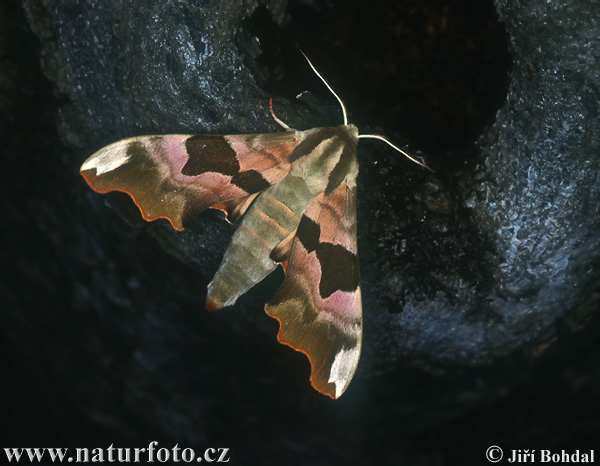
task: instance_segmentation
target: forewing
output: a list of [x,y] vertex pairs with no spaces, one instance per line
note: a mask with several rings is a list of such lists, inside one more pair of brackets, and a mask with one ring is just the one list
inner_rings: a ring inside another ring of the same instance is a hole
[[345,391],[355,372],[361,352],[362,332],[362,311],[359,278],[359,266],[357,252],[356,219],[356,194],[355,179],[352,178],[340,184],[330,195],[320,194],[308,207],[298,227],[287,266],[286,276],[282,285],[266,307],[266,312],[280,322],[279,341],[307,355],[311,365],[311,382],[315,389],[336,399]]
[[145,220],[167,219],[175,229],[182,230],[186,221],[208,207],[214,207],[229,211],[246,205],[242,202],[230,202],[248,197],[281,180],[290,171],[290,164],[287,159],[294,149],[303,138],[303,132],[288,132],[250,135],[193,135],[142,136],[122,140],[100,149],[83,163],[80,173],[96,192],[122,191],[130,195],[140,210]]

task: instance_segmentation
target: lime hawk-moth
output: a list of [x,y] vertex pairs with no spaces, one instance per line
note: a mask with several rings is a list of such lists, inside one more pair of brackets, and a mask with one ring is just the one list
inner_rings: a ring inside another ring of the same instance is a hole
[[208,287],[206,306],[209,311],[233,305],[239,297],[281,265],[285,271],[285,279],[273,298],[265,306],[266,313],[279,321],[278,340],[307,355],[311,366],[311,383],[317,391],[337,399],[347,388],[356,370],[362,346],[362,312],[357,249],[356,211],[357,144],[359,138],[375,138],[383,140],[418,164],[423,165],[380,135],[359,135],[356,126],[348,123],[344,104],[306,57],[310,66],[341,104],[344,120],[343,126],[293,131],[271,111],[274,119],[287,130],[279,133],[243,135],[159,135],[134,137],[118,141],[99,150],[83,163],[80,173],[96,192],[120,191],[129,194],[147,221],[164,218],[177,230],[183,230],[186,221],[207,208],[222,209],[230,222],[241,220],[216,274]]

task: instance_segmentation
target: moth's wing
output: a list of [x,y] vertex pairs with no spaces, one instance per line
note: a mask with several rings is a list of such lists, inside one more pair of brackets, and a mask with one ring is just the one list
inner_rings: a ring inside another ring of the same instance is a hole
[[85,161],[81,168],[81,174],[96,192],[122,191],[130,195],[140,210],[145,220],[167,219],[175,229],[182,230],[186,221],[208,207],[216,207],[240,215],[249,204],[245,199],[275,183],[285,176],[291,168],[287,159],[303,137],[303,132],[287,132],[252,135],[192,135],[141,136],[122,140],[102,148]]
[[362,311],[357,250],[356,219],[356,194],[355,179],[341,183],[330,195],[320,194],[310,205],[301,220],[291,250],[284,282],[265,309],[267,314],[277,319],[280,324],[278,340],[307,355],[311,365],[311,384],[321,393],[337,398],[345,391],[355,372],[361,352],[362,332]]

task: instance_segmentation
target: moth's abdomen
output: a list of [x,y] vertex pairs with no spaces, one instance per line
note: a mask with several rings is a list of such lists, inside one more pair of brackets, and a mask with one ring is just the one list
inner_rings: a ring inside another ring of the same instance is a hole
[[271,258],[272,251],[296,231],[302,215],[313,197],[304,180],[294,176],[288,176],[279,183],[265,190],[257,199],[243,218],[230,243],[219,269],[208,287],[206,306],[208,310],[214,310],[233,305],[239,297],[272,272],[278,264]]

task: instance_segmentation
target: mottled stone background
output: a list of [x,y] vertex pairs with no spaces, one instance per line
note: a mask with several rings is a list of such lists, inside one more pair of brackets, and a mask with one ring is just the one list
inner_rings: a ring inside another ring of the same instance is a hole
[[[231,464],[484,464],[486,447],[568,449],[595,447],[600,433],[599,252],[600,248],[599,111],[600,3],[594,0],[450,0],[360,1],[356,0],[75,2],[68,0],[10,0],[0,4],[0,113],[2,238],[3,244],[0,292],[2,446],[143,447],[154,440],[167,447],[231,447]],[[280,130],[268,113],[268,98],[273,96],[278,115],[297,129],[341,123],[339,107],[303,60],[298,50],[304,50],[345,100],[352,120],[365,133],[382,132],[425,160],[436,172],[426,172],[377,141],[361,141],[358,209],[365,334],[360,368],[347,393],[335,403],[310,388],[306,358],[276,343],[277,323],[263,314],[262,305],[276,290],[282,274],[272,276],[229,309],[211,315],[203,310],[206,285],[216,269],[233,228],[216,212],[203,213],[183,234],[172,231],[166,222],[144,223],[126,195],[100,196],[90,191],[78,174],[79,165],[95,150],[122,137],[146,134],[267,132]]]

